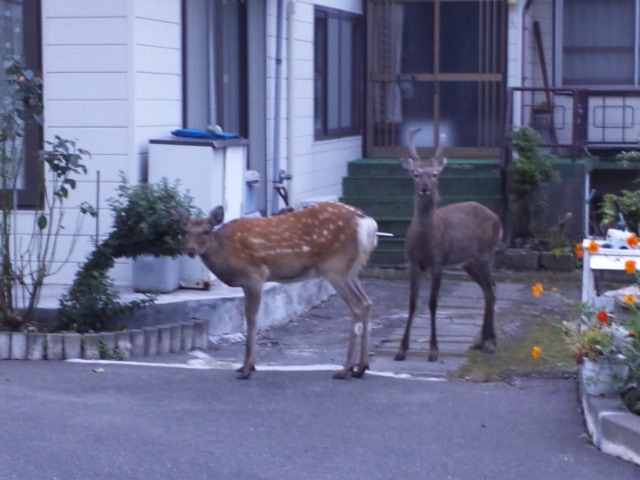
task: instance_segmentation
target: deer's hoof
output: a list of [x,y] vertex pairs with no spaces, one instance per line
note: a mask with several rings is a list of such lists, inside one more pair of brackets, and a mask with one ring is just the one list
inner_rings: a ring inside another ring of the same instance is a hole
[[404,352],[399,352],[395,355],[394,360],[395,361],[404,361],[406,358],[406,353]]
[[249,379],[252,373],[252,372],[256,370],[254,365],[249,366],[251,367],[244,367],[244,366],[237,369],[236,370],[237,374],[237,379],[243,379],[241,380]]
[[351,373],[351,375],[355,378],[362,378],[367,370],[369,369],[369,365],[365,365],[363,366],[359,366],[352,368]]
[[428,362],[437,362],[438,360],[438,354],[436,353],[430,353],[428,357]]
[[486,354],[494,354],[496,347],[496,343],[495,339],[489,339],[491,340],[486,340],[479,342],[474,343],[470,349],[479,350]]

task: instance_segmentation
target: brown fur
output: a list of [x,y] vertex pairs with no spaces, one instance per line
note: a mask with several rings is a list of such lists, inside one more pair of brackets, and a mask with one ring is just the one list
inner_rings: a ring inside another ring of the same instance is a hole
[[[335,378],[344,378],[348,375],[361,376],[368,367],[368,321],[371,302],[362,289],[357,275],[375,245],[375,222],[359,210],[345,204],[325,202],[294,212],[266,218],[243,218],[232,221],[215,230],[223,221],[222,206],[212,210],[208,218],[190,218],[185,221],[185,251],[192,256],[199,255],[206,266],[225,284],[242,288],[245,295],[245,314],[247,325],[247,335],[245,357],[239,378],[249,378],[255,367],[255,337],[256,319],[264,284],[269,281],[285,283],[296,281],[312,276],[322,276],[330,283],[348,306],[353,316],[354,328],[351,334],[346,362]],[[361,336],[360,355],[357,367],[353,358],[356,339]],[[363,326],[362,336],[355,333],[358,322]],[[362,228],[370,230],[362,237]]]
[[438,176],[447,163],[443,155],[443,135],[436,153],[430,163],[423,163],[417,155],[413,140],[417,130],[413,130],[410,139],[411,158],[400,158],[400,163],[414,178],[414,208],[412,220],[406,235],[405,251],[410,270],[410,290],[409,313],[403,337],[395,360],[404,360],[409,347],[410,331],[416,307],[421,278],[426,271],[431,273],[431,289],[429,303],[431,331],[429,361],[436,361],[438,357],[436,326],[437,299],[444,267],[460,265],[482,289],[485,300],[484,316],[480,339],[473,347],[489,353],[494,351],[496,343],[494,324],[495,284],[492,278],[493,255],[499,244],[502,230],[499,218],[489,209],[475,202],[461,202],[437,208],[438,198]]

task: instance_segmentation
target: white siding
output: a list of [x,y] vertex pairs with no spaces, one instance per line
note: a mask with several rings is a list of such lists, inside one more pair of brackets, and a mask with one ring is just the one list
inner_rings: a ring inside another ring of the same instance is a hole
[[[297,0],[293,11],[285,12],[291,16],[284,20],[282,99],[281,111],[283,118],[281,124],[281,166],[294,176],[289,185],[291,202],[295,208],[311,199],[331,197],[338,198],[342,190],[342,179],[346,174],[348,162],[360,157],[362,153],[362,137],[358,136],[318,142],[314,141],[314,63],[313,54],[314,8],[316,4],[362,14],[362,2],[358,0]],[[268,0],[267,12],[267,102],[268,172],[272,172],[275,66],[276,0]]]
[[[70,194],[68,219],[75,222],[74,207],[84,200],[100,207],[99,233],[103,237],[109,232],[111,221],[106,199],[114,196],[123,171],[133,183],[144,177],[149,138],[163,136],[181,125],[181,61],[180,0],[48,0],[43,3],[43,76],[45,88],[45,138],[50,139],[55,135],[75,140],[79,147],[91,151],[92,159],[88,160],[89,174],[79,182],[77,190]],[[82,229],[83,235],[72,257],[73,262],[81,262],[92,249],[91,237],[95,235],[95,221],[87,218]],[[70,283],[78,265],[68,264],[51,283]],[[125,260],[113,271],[116,283],[128,283],[128,266]],[[97,187],[95,181],[98,169],[101,177],[100,200],[96,199]],[[25,225],[25,230],[30,224],[23,213]],[[70,244],[68,236],[63,243]]]

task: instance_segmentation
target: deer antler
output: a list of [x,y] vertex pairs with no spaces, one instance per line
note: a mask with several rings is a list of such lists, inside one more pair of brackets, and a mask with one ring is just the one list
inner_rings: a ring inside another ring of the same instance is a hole
[[421,129],[420,127],[416,127],[409,130],[409,142],[408,149],[409,147],[410,157],[415,161],[421,161],[421,159],[418,154],[415,145],[415,136]]

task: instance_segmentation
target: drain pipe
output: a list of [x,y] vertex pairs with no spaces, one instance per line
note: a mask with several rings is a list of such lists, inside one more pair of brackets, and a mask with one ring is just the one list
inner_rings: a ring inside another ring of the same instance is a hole
[[279,191],[285,178],[285,174],[280,167],[280,152],[281,90],[282,64],[282,47],[283,25],[283,0],[277,0],[276,27],[275,71],[274,114],[273,143],[273,165],[271,182],[272,184],[271,207],[271,214],[277,213],[279,202]]

